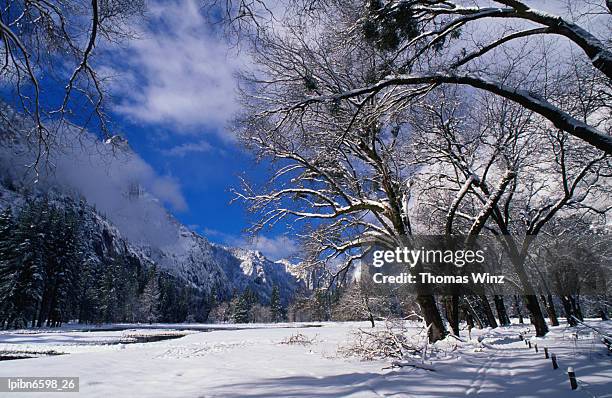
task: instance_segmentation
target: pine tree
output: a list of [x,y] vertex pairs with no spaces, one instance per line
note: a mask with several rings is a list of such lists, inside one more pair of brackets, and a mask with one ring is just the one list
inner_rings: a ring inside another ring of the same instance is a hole
[[160,293],[158,279],[155,268],[152,268],[149,275],[149,279],[142,293],[139,298],[139,310],[141,320],[150,323],[157,322],[159,318],[159,305]]
[[75,316],[78,303],[75,294],[78,290],[82,259],[82,253],[80,249],[81,229],[81,221],[78,213],[68,210],[63,213],[61,220],[61,236],[62,240],[57,245],[59,252],[49,253],[59,259],[56,270],[55,279],[55,287],[52,304],[50,312],[50,326],[60,326],[62,322],[69,320],[71,315]]
[[237,299],[234,305],[232,318],[234,323],[249,323],[249,315],[250,305],[248,301],[248,297],[244,294],[241,294]]
[[45,209],[41,215],[41,220],[40,222],[43,227],[41,238],[43,257],[43,275],[41,289],[42,292],[37,316],[37,326],[44,326],[45,320],[48,327],[57,320],[52,320],[51,313],[56,309],[58,288],[61,284],[64,275],[62,271],[65,265],[66,257],[67,234],[66,233],[65,217],[62,211],[45,203]]
[[274,322],[282,322],[285,318],[285,312],[281,302],[280,293],[278,286],[274,285],[272,289],[271,296],[270,304],[271,308],[272,320]]
[[96,284],[98,278],[99,268],[92,257],[88,257],[83,260],[78,280],[78,292],[76,313],[79,323],[90,323],[102,318],[99,291]]
[[44,213],[44,206],[30,201],[21,212],[18,218],[14,237],[16,245],[14,257],[8,261],[9,277],[7,281],[8,285],[6,290],[5,303],[7,310],[7,324],[15,328],[27,326],[30,319],[34,323],[41,295],[43,281],[44,261],[42,249],[44,234],[41,230],[45,225],[41,222],[41,217]]
[[313,298],[311,299],[313,302],[312,314],[315,320],[320,321],[327,321],[329,318],[329,302],[327,294],[325,290],[320,288],[316,290]]
[[10,304],[7,299],[10,291],[13,280],[13,273],[12,262],[14,258],[16,250],[16,243],[14,236],[16,226],[13,217],[11,208],[9,207],[0,214],[0,327],[6,327],[6,324],[10,310]]
[[13,241],[11,238],[13,237],[15,226],[15,222],[12,213],[12,209],[9,207],[0,213],[0,264],[4,262],[10,258],[14,252]]
[[218,304],[217,290],[215,286],[213,286],[210,293],[209,299],[207,301],[207,305],[206,318],[207,320],[210,313]]
[[100,308],[100,318],[95,320],[98,322],[105,322],[110,323],[119,321],[120,318],[118,308],[119,301],[118,298],[118,289],[120,285],[120,270],[122,266],[122,262],[119,255],[114,255],[105,266],[100,283],[99,283],[97,292]]

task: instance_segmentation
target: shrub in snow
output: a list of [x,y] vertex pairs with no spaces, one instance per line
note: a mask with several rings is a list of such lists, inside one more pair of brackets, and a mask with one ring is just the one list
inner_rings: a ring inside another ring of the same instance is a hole
[[346,357],[353,356],[361,358],[362,360],[393,359],[399,360],[412,357],[421,356],[423,349],[426,345],[426,338],[422,337],[420,333],[414,333],[414,330],[409,330],[404,320],[387,320],[383,327],[379,327],[374,329],[359,329],[351,335],[351,341],[346,345],[339,348],[338,353]]
[[310,338],[307,336],[299,332],[295,334],[290,336],[281,342],[281,344],[296,345],[309,345],[314,344],[315,340],[314,338]]

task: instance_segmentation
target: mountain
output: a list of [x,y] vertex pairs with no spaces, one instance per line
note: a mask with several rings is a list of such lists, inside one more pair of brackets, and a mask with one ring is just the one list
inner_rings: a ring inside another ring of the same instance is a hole
[[242,292],[249,288],[257,294],[262,302],[269,303],[273,286],[278,286],[281,294],[281,298],[285,304],[305,285],[298,275],[289,271],[285,265],[270,260],[258,251],[228,247],[211,242],[173,219],[170,224],[176,226],[177,240],[171,243],[156,247],[148,245],[141,246],[147,256],[163,269],[209,292],[213,289],[225,296],[229,296],[236,292]]
[[131,149],[126,141],[117,138],[101,143],[93,136],[67,130],[60,144],[62,149],[50,153],[46,164],[52,168],[40,167],[37,173],[25,166],[33,163],[34,153],[25,142],[5,131],[0,142],[0,208],[21,209],[28,200],[44,197],[55,207],[79,212],[85,221],[89,251],[97,264],[108,264],[112,256],[120,256],[124,262],[136,264],[136,273],[153,268],[176,281],[172,283],[189,287],[208,300],[214,295],[214,300],[223,300],[250,288],[263,304],[269,302],[273,286],[278,286],[282,300],[286,305],[304,285],[298,274],[292,271],[286,263],[273,262],[257,251],[228,247],[214,243],[181,224],[166,210],[166,206],[180,205],[180,199],[176,194],[176,188],[168,178],[158,175]]

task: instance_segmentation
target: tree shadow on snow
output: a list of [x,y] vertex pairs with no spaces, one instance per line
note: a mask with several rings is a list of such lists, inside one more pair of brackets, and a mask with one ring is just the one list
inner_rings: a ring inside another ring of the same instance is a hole
[[[286,397],[345,397],[353,395],[362,397],[375,396],[416,397],[460,397],[474,395],[481,397],[530,397],[537,398],[544,397],[557,398],[566,396],[573,397],[577,393],[571,390],[565,368],[572,364],[562,362],[559,369],[553,370],[550,361],[541,358],[532,352],[526,352],[512,357],[498,357],[493,361],[485,354],[469,358],[467,362],[438,364],[435,372],[412,368],[376,373],[347,373],[323,377],[305,376],[296,376],[272,378],[250,383],[239,383],[220,386],[218,391],[222,396],[259,397],[281,396]],[[583,363],[577,370],[579,376],[598,374],[605,378],[610,378],[609,367],[602,369],[601,364],[594,363],[586,365]],[[610,383],[604,383],[586,386],[586,392],[599,397],[610,396]]]

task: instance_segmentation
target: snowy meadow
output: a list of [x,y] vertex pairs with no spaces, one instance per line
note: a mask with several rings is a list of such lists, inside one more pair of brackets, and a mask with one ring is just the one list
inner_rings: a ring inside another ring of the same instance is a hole
[[[80,378],[80,393],[63,393],[67,396],[100,397],[272,397],[460,397],[468,395],[488,397],[612,397],[612,360],[596,331],[586,326],[580,328],[554,327],[545,338],[533,338],[533,327],[518,324],[494,329],[472,330],[470,340],[466,332],[458,339],[451,337],[431,345],[418,357],[407,357],[400,361],[376,359],[365,361],[358,357],[346,356],[343,349],[352,342],[352,335],[360,330],[371,331],[370,324],[363,322],[326,323],[311,324],[195,325],[152,325],[142,329],[135,325],[109,325],[96,330],[81,330],[67,326],[60,330],[3,332],[0,336],[0,348],[5,356],[9,352],[36,353],[52,351],[65,354],[0,362],[0,376],[40,375],[51,376],[76,376]],[[128,343],[129,337],[167,335],[175,333],[183,337],[156,342]],[[418,343],[426,344],[421,325],[409,322],[407,328]],[[566,371],[569,366],[573,367],[579,380],[578,390],[572,392]],[[608,333],[612,332],[612,322],[587,321],[588,325]],[[554,370],[551,361],[545,358],[544,349],[557,357],[559,369]],[[40,393],[22,393],[18,396],[41,396]],[[384,323],[377,323],[376,330],[385,330]],[[530,340],[532,349],[519,336]],[[123,330],[108,330],[111,326]]]

